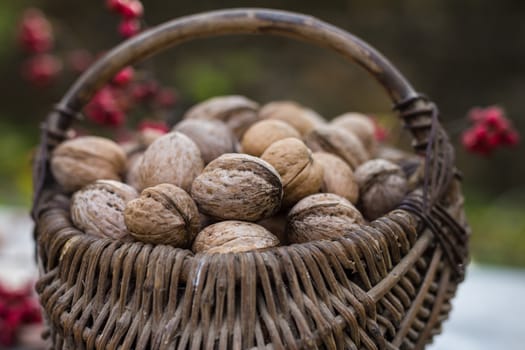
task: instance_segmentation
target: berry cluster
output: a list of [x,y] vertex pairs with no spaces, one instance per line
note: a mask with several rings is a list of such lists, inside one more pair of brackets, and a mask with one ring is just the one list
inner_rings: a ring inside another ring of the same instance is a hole
[[[115,128],[122,126],[130,109],[138,105],[142,106],[149,114],[162,114],[175,105],[177,98],[176,92],[170,88],[163,87],[155,80],[149,77],[147,72],[136,71],[131,67],[126,67],[114,76],[111,82],[99,91],[85,108],[84,112],[90,120],[97,124]],[[51,23],[40,10],[31,8],[25,11],[20,22],[18,37],[20,46],[32,55],[22,65],[22,76],[36,87],[44,88],[56,80],[63,70],[63,60],[71,71],[77,74],[82,72],[93,63],[95,57],[87,49],[78,49],[67,52],[62,61],[58,56],[51,53],[54,42],[54,37]],[[126,37],[134,36],[140,29],[140,19],[145,12],[142,3],[137,0],[106,0],[107,9],[121,16],[122,20],[119,27],[120,34]]]
[[122,18],[118,28],[119,33],[125,38],[128,38],[133,36],[139,32],[141,28],[140,18],[143,16],[144,10],[142,3],[138,0],[107,0],[106,2],[108,9],[120,15]]
[[54,37],[51,23],[39,9],[30,8],[25,11],[20,22],[18,32],[18,40],[21,47],[31,55],[22,65],[22,74],[25,79],[37,86],[46,86],[56,79],[62,69],[62,63],[60,59],[49,52],[53,49]]
[[158,112],[166,111],[175,105],[177,98],[175,90],[167,87],[161,87],[157,81],[150,79],[136,78],[137,74],[135,70],[131,67],[127,67],[122,70],[112,79],[111,83],[102,88],[92,99],[85,108],[84,112],[90,120],[97,124],[109,127],[116,128],[122,126],[125,121],[127,112],[134,107],[140,106],[149,111]]
[[514,146],[518,144],[519,140],[519,133],[514,129],[501,108],[494,106],[484,108],[474,108],[468,113],[468,117],[472,124],[471,128],[463,132],[462,137],[462,144],[469,152],[484,155],[488,155],[494,150],[503,146]]
[[0,285],[0,347],[13,345],[15,342],[17,332],[22,325],[40,323],[42,319],[38,302],[32,293],[32,289],[28,287],[19,290],[11,291]]

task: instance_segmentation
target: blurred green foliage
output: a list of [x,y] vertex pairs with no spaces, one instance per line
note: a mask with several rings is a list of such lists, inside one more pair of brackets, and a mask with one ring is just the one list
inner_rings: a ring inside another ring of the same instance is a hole
[[501,195],[495,200],[484,196],[480,196],[479,192],[467,192],[467,202],[466,211],[472,230],[471,244],[474,260],[486,263],[525,267],[525,187]]

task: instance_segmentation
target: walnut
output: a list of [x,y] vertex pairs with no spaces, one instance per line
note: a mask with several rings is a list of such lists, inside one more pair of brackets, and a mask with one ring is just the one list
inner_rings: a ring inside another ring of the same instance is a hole
[[312,110],[304,107],[297,103],[292,101],[277,101],[275,102],[271,102],[265,105],[259,110],[259,119],[275,119],[284,121],[296,129],[303,136],[307,134],[312,130],[320,125],[324,124],[324,119]]
[[194,106],[184,114],[184,119],[194,119],[219,120],[225,122],[234,133],[239,140],[246,130],[254,123],[258,120],[257,111],[259,107],[257,103],[242,96],[234,95],[222,96],[209,99]]
[[125,223],[131,235],[137,240],[148,243],[171,245],[175,247],[189,247],[200,228],[200,218],[198,210],[193,200],[183,189],[171,184],[159,184],[159,185],[145,189],[139,197],[127,203],[124,213]]
[[192,182],[195,178],[202,170],[204,166],[199,149],[195,143],[184,134],[177,132],[170,132],[154,141],[145,151],[141,162],[138,169],[139,173],[138,185],[141,190],[148,187],[152,187],[158,184],[165,183],[170,183],[180,187],[189,193]]
[[333,193],[341,196],[345,198],[355,205],[357,203],[359,192],[358,186],[355,181],[353,172],[349,165],[343,161],[340,157],[326,152],[313,152],[313,158],[323,169],[323,179],[321,187],[321,191],[327,193]]
[[362,224],[364,220],[360,212],[347,200],[337,195],[329,193],[324,194],[314,194],[303,199],[292,208],[288,215],[288,221],[286,231],[290,243],[301,243],[316,240],[337,238],[343,235],[354,224]]
[[274,142],[287,138],[294,137],[300,139],[300,133],[288,124],[279,120],[264,120],[256,123],[249,128],[245,133],[242,140],[242,152],[255,156],[260,157],[267,148]]
[[173,130],[183,133],[195,142],[201,153],[204,164],[207,164],[221,155],[225,153],[233,153],[237,151],[238,147],[238,142],[232,131],[223,122],[216,120],[209,120],[187,119],[177,124]]
[[195,239],[192,250],[196,253],[205,253],[209,254],[220,253],[236,253],[264,249],[274,247],[279,245],[279,240],[271,233],[263,227],[253,223],[231,220],[233,221],[225,221],[214,224],[207,227],[199,233]]
[[120,180],[126,166],[126,157],[124,152],[120,146],[114,142],[104,138],[93,136],[83,136],[63,142],[53,151],[51,161],[51,170],[56,180],[66,192],[73,192],[99,179],[103,179]]
[[301,140],[294,138],[287,138],[276,142],[269,146],[266,151],[262,154],[261,158],[271,164],[280,174],[282,181],[284,190],[283,207],[289,207],[308,195],[319,192],[323,178],[323,168],[312,158],[312,153]]
[[139,189],[140,185],[139,176],[139,171],[140,165],[142,161],[144,151],[138,151],[128,156],[126,168],[125,182],[136,189]]
[[112,180],[99,180],[76,192],[72,197],[71,212],[71,218],[76,227],[88,234],[101,237],[104,237],[129,241],[130,239],[129,233],[124,222],[124,211],[126,204],[138,196],[137,190],[123,183]]
[[356,168],[361,164],[369,159],[368,153],[359,138],[352,133],[343,129],[332,126],[320,126],[309,133],[305,139],[306,144],[313,152],[322,151],[335,154],[349,164],[352,169]]
[[335,126],[340,127],[354,133],[361,141],[366,149],[370,155],[375,154],[377,147],[377,142],[375,134],[376,132],[376,127],[373,120],[369,117],[363,114],[357,113],[346,113],[337,117],[332,120],[331,124]]
[[405,195],[407,190],[407,181],[402,169],[397,165],[386,160],[382,159],[375,159],[362,164],[354,173],[357,184],[358,183],[360,194],[359,206],[365,217],[369,220],[375,219],[394,209],[401,202]]
[[192,186],[191,195],[197,203],[201,212],[218,219],[235,219],[249,221],[256,221],[270,216],[277,212],[281,204],[283,193],[282,183],[278,172],[268,163],[258,158],[243,154],[224,154],[207,165],[203,171],[195,180]]

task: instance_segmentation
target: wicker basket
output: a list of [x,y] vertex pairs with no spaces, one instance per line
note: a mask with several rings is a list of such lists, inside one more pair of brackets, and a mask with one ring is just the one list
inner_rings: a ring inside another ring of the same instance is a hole
[[[379,53],[351,34],[311,17],[287,12],[259,9],[235,9],[207,13],[180,18],[154,28],[121,44],[93,66],[79,79],[50,114],[43,126],[42,138],[35,166],[35,193],[33,213],[36,224],[37,253],[41,276],[37,285],[54,349],[254,349],[422,349],[438,333],[451,308],[450,302],[463,275],[468,253],[468,227],[464,219],[458,176],[454,169],[454,150],[438,121],[436,105],[417,93],[393,66]],[[70,221],[68,197],[61,192],[49,170],[49,152],[66,137],[66,131],[93,94],[121,69],[176,44],[196,38],[239,33],[280,35],[302,40],[330,49],[362,66],[381,83],[390,96],[405,125],[412,133],[414,150],[426,164],[419,189],[407,196],[399,208],[367,225],[351,230],[341,238],[274,248],[266,251],[218,255],[195,255],[189,250],[96,238],[85,234],[74,227]]]

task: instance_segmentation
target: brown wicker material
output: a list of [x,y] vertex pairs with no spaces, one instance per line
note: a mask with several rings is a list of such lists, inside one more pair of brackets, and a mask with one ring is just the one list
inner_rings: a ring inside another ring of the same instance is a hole
[[[351,34],[308,16],[279,11],[256,9],[238,9],[212,12],[173,20],[129,40],[108,53],[81,77],[52,112],[43,126],[41,145],[35,165],[35,194],[33,211],[41,276],[37,286],[55,349],[250,349],[422,349],[438,333],[451,308],[450,302],[463,275],[468,255],[468,232],[462,209],[462,197],[454,166],[454,151],[437,119],[437,109],[430,101],[416,93],[396,69],[376,51]],[[274,248],[265,251],[218,255],[193,254],[190,250],[97,238],[84,234],[72,225],[68,209],[69,199],[61,193],[49,170],[49,152],[62,141],[74,118],[94,93],[122,68],[157,53],[170,46],[192,39],[234,33],[267,34],[287,36],[328,48],[364,67],[385,87],[413,138],[414,149],[426,163],[420,187],[408,195],[399,208],[367,225],[352,228],[341,238]]]

